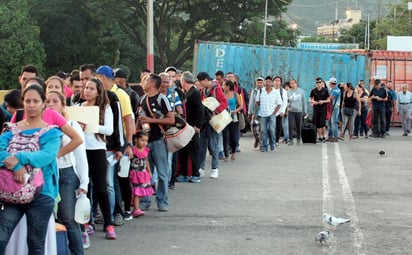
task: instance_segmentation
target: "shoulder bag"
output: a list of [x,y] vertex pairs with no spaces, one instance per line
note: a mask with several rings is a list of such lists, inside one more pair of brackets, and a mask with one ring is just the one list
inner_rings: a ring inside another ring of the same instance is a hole
[[[166,143],[168,151],[173,152],[177,151],[185,147],[191,140],[195,133],[194,128],[187,123],[181,116],[175,114],[175,124],[166,130],[164,128],[161,124],[159,127],[162,132],[164,136],[164,139]],[[156,118],[151,109],[149,102],[148,97],[146,97],[146,101],[147,107],[151,114],[153,118]]]

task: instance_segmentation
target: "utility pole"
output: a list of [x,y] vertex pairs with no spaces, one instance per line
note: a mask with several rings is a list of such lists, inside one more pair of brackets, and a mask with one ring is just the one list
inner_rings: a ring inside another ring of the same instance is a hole
[[264,22],[264,30],[263,45],[266,46],[266,42],[267,28],[267,18],[268,0],[266,0],[265,3],[265,7]]
[[147,0],[147,69],[148,69],[152,72],[154,72],[154,34],[153,30],[154,26],[153,17],[153,1],[155,0]]
[[381,22],[380,21],[380,17],[381,5],[381,0],[377,0],[377,7],[378,5],[377,14],[377,23]]

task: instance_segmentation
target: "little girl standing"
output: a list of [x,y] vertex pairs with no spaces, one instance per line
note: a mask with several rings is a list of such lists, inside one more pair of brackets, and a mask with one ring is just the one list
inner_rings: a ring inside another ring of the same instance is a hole
[[149,148],[147,147],[148,141],[148,134],[143,131],[138,131],[133,138],[135,145],[133,149],[134,158],[131,160],[129,176],[132,187],[132,193],[134,209],[131,216],[136,217],[144,215],[144,213],[139,207],[141,197],[150,196],[154,193],[153,189],[151,185],[151,173],[149,164],[147,159],[149,152]]

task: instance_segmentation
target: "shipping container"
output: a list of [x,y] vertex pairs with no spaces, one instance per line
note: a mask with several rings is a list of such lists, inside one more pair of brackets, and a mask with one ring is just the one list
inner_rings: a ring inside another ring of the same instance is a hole
[[221,70],[225,73],[231,71],[240,76],[240,84],[249,90],[253,88],[255,79],[260,76],[264,77],[268,75],[274,76],[278,75],[282,77],[284,81],[292,79],[296,79],[299,85],[305,92],[308,99],[311,90],[315,85],[315,77],[322,77],[325,81],[334,76],[340,82],[351,82],[356,85],[360,79],[364,80],[369,79],[370,75],[369,70],[370,70],[367,58],[364,54],[357,54],[332,51],[326,51],[279,47],[245,44],[218,42],[210,42],[198,41],[195,46],[194,59],[194,66],[193,70],[195,74],[201,71],[208,72],[213,78],[216,70]]
[[[393,89],[397,92],[401,91],[401,86],[405,84],[409,85],[409,90],[412,91],[412,52],[377,50],[344,50],[338,52],[348,52],[352,53],[361,54],[367,56],[370,64],[370,71],[371,75],[376,77],[380,79],[386,85],[388,81],[392,81],[393,85]],[[400,116],[393,114],[391,121],[393,125],[399,125],[401,121],[400,120]],[[368,80],[365,80],[366,84],[368,83]]]

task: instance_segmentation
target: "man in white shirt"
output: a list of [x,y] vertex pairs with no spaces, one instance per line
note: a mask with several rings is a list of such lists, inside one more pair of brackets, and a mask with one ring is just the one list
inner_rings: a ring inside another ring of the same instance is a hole
[[259,145],[262,146],[261,139],[260,124],[258,119],[254,117],[255,107],[256,100],[258,92],[263,88],[264,84],[264,80],[261,76],[256,79],[256,87],[251,91],[250,95],[248,111],[248,116],[251,121],[251,125],[253,136],[255,137],[254,148],[257,148]]
[[[265,87],[257,93],[257,96],[255,106],[254,117],[258,116],[260,121],[261,126],[262,142],[262,147],[261,152],[268,152],[268,144],[272,152],[275,148],[275,142],[276,138],[275,135],[276,119],[276,115],[281,107],[282,105],[282,101],[280,97],[280,94],[275,91],[272,85],[272,78],[268,75],[265,80]],[[259,105],[259,112],[256,111]]]
[[406,84],[402,85],[402,91],[399,92],[397,96],[396,107],[398,109],[398,113],[401,117],[402,126],[403,132],[403,136],[407,136],[410,132],[411,126],[411,115],[412,107],[411,109],[412,97],[412,93],[408,91],[408,86],[409,85]]

